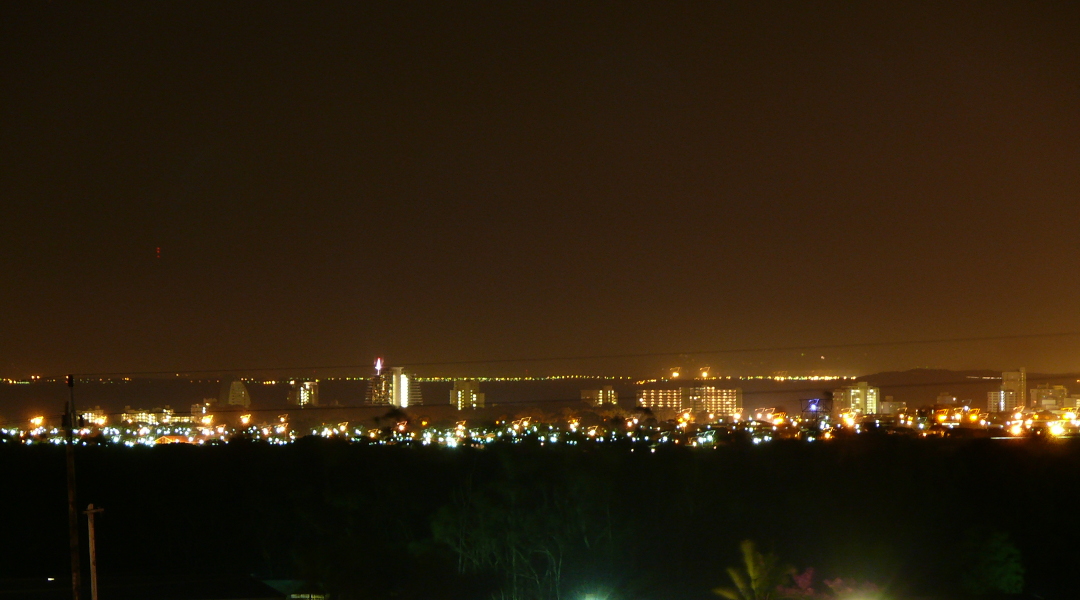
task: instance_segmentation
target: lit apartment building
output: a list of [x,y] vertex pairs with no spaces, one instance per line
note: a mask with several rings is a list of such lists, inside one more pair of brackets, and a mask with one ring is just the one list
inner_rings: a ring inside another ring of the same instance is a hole
[[302,408],[313,407],[319,406],[318,381],[308,381],[290,380],[289,402]]
[[1018,406],[1016,391],[1012,390],[1001,389],[997,391],[988,392],[988,412],[993,413],[1010,412],[1023,406]]
[[838,413],[853,413],[865,415],[878,414],[880,391],[877,387],[869,386],[867,382],[860,382],[856,385],[848,386],[834,390],[833,395],[833,403],[834,411]]
[[705,412],[720,416],[732,416],[743,413],[742,389],[723,389],[710,386],[699,386],[674,389],[643,389],[637,391],[637,405],[646,408],[659,408],[681,410],[690,409],[696,412]]
[[453,387],[450,393],[450,404],[455,406],[458,410],[483,408],[485,405],[485,394],[479,391],[479,383],[476,381],[454,381]]
[[608,405],[613,406],[618,404],[618,393],[614,390],[612,386],[605,386],[601,389],[591,390],[581,390],[581,399],[593,406],[601,406]]
[[1005,391],[1012,391],[1015,396],[1015,405],[1011,407],[1007,407],[1006,410],[1011,410],[1012,408],[1023,407],[1027,399],[1026,371],[1023,367],[1016,371],[1008,371],[1002,373],[1002,382],[1001,389]]
[[84,426],[104,426],[107,422],[107,416],[104,410],[99,407],[101,406],[95,406],[94,410],[83,410],[80,414],[81,424]]
[[176,415],[172,409],[168,406],[163,409],[156,408],[151,410],[139,409],[133,409],[129,406],[126,406],[124,411],[121,415],[121,422],[131,424],[155,426],[160,425],[171,425],[194,422],[193,416],[187,415]]
[[720,416],[734,416],[743,412],[742,389],[724,389],[708,386],[701,387],[684,388],[684,408],[690,408],[697,412],[705,412]]
[[642,389],[637,391],[637,406],[645,408],[655,409],[658,408],[679,410],[683,409],[682,400],[683,397],[681,389]]

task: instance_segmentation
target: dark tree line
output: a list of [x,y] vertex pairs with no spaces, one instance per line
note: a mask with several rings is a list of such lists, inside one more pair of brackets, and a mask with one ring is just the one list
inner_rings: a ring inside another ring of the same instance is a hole
[[[1049,598],[1070,596],[1074,584],[1066,566],[1080,557],[1072,542],[1080,535],[1080,523],[1071,517],[1072,490],[1080,489],[1080,445],[1070,442],[905,439],[882,435],[822,443],[733,444],[709,450],[666,447],[514,445],[450,449],[362,446],[310,438],[282,448],[246,442],[216,447],[81,448],[77,456],[80,502],[106,508],[97,520],[101,577],[140,574],[176,579],[211,573],[252,573],[267,579],[304,578],[341,598],[436,598],[575,599],[588,594],[613,594],[613,598],[715,598],[711,590],[731,584],[726,569],[740,560],[739,541],[751,539],[799,571],[811,566],[820,577],[871,582],[890,594],[985,593],[1023,588]],[[0,480],[4,481],[5,542],[19,551],[0,564],[0,579],[66,575],[64,457],[57,447],[0,446]]]

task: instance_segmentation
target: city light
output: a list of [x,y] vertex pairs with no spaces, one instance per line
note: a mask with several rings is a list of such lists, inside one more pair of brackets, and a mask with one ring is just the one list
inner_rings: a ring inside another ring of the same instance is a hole
[[[191,412],[177,412],[169,408],[131,409],[111,415],[97,407],[79,412],[79,424],[73,433],[75,444],[104,443],[138,447],[159,444],[187,443],[216,445],[238,439],[285,445],[307,435],[361,444],[442,446],[447,448],[480,447],[495,443],[533,443],[543,446],[593,444],[647,445],[650,451],[667,444],[695,448],[712,448],[742,441],[761,444],[780,439],[811,441],[842,439],[874,431],[925,439],[965,434],[996,439],[1038,437],[1068,438],[1078,435],[1080,424],[1074,397],[1061,395],[1062,386],[1041,386],[1043,401],[1029,405],[1002,405],[1003,410],[993,410],[996,391],[988,399],[989,409],[972,407],[975,402],[942,393],[938,404],[912,409],[885,396],[878,402],[878,389],[861,382],[836,389],[828,402],[823,395],[803,401],[801,413],[789,415],[780,407],[745,409],[739,381],[843,380],[847,377],[768,375],[757,376],[713,375],[709,367],[692,367],[690,380],[680,368],[669,369],[669,378],[643,382],[630,377],[609,377],[605,380],[638,386],[636,402],[596,400],[596,391],[616,393],[617,385],[597,385],[582,392],[583,404],[558,416],[548,413],[545,417],[511,416],[492,426],[483,424],[484,417],[453,420],[408,397],[419,381],[465,382],[460,389],[478,393],[478,381],[566,381],[596,378],[580,375],[504,378],[417,378],[397,367],[390,369],[377,362],[377,370],[395,381],[387,391],[397,399],[388,405],[409,409],[409,416],[374,426],[352,425],[340,418],[317,422],[320,410],[305,410],[298,423],[289,424],[289,415],[261,415],[253,409],[232,413],[209,398],[191,405]],[[66,432],[60,425],[46,426],[47,417],[39,415],[1,431],[5,443],[67,444]],[[313,381],[287,377],[243,381],[268,384]],[[481,401],[465,401],[467,407],[484,409]],[[331,408],[332,404],[321,406],[311,402],[311,408]],[[114,378],[107,383],[123,384],[125,380]],[[342,381],[365,381],[357,378],[338,378]],[[715,381],[732,382],[726,385],[710,385]],[[118,426],[108,427],[110,417]]]

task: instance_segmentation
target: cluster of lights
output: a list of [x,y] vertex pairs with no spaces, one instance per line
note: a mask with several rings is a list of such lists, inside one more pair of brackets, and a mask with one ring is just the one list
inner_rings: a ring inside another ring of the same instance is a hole
[[[118,427],[108,427],[106,416],[87,412],[83,417],[81,427],[72,432],[76,442],[83,445],[100,441],[128,446],[179,443],[204,444],[209,442],[224,443],[234,436],[240,434],[277,443],[295,441],[296,433],[290,430],[286,421],[287,415],[282,415],[274,426],[260,428],[251,425],[251,414],[240,416],[240,424],[245,429],[235,429],[223,423],[215,423],[214,415],[206,414],[193,417],[156,418],[148,420],[130,418],[122,419]],[[0,430],[5,439],[16,440],[25,444],[47,443],[58,444],[66,443],[67,433],[63,428],[47,426],[45,416],[36,416],[28,420],[28,428],[14,428]],[[161,413],[152,413],[157,417],[161,417]]]
[[[577,416],[558,423],[539,423],[528,417],[496,423],[493,427],[469,427],[465,421],[458,421],[451,427],[435,427],[424,421],[401,420],[380,428],[349,427],[349,422],[328,423],[300,432],[291,428],[287,414],[280,415],[273,422],[256,424],[251,414],[240,415],[238,428],[217,422],[213,414],[203,414],[183,423],[180,419],[149,421],[124,420],[118,427],[108,427],[103,416],[85,413],[82,427],[74,432],[76,443],[87,444],[96,440],[128,446],[174,443],[225,443],[238,436],[274,444],[289,444],[305,434],[363,444],[440,446],[450,448],[482,446],[496,442],[509,443],[565,444],[629,442],[632,448],[644,444],[654,451],[658,445],[713,447],[734,434],[748,435],[755,445],[779,439],[827,440],[834,438],[837,430],[858,434],[875,425],[890,424],[921,430],[924,436],[959,427],[976,428],[1002,427],[1013,437],[1032,435],[1067,436],[1080,432],[1080,411],[1072,409],[1056,414],[1019,411],[1010,415],[990,415],[971,407],[951,407],[929,412],[906,412],[890,417],[846,411],[836,416],[805,420],[773,408],[758,408],[746,414],[722,415],[681,410],[671,422],[645,424],[636,416],[610,419],[601,425],[583,423]],[[67,438],[65,430],[49,424],[43,415],[29,419],[25,428],[0,429],[3,442],[64,444]]]
[[526,376],[514,377],[415,377],[415,380],[421,382],[433,382],[452,383],[458,381],[501,382],[549,381],[576,380],[633,381],[633,377],[625,376],[582,375],[577,375]]
[[[67,379],[64,377],[49,377],[45,378],[39,375],[31,375],[28,379],[0,378],[0,383],[15,385],[24,385],[36,383],[52,383],[63,382]],[[111,384],[123,383],[132,381],[131,377],[115,378],[89,378],[81,377],[76,379],[77,382],[82,383]]]
[[[696,379],[709,380],[761,381],[787,382],[792,381],[837,381],[856,380],[858,376],[810,375],[743,375],[739,376],[727,375],[711,376],[709,369],[701,369]],[[683,371],[679,369],[673,369],[668,378],[656,378],[635,380],[635,384],[642,385],[666,382],[683,378]]]
[[921,430],[924,437],[932,434],[941,435],[947,430],[961,428],[991,430],[1003,430],[1008,436],[1015,437],[1047,434],[1053,437],[1065,437],[1075,435],[1080,431],[1080,413],[1077,409],[1037,412],[1026,410],[1019,410],[1010,414],[990,414],[968,406],[938,408],[928,412],[907,412],[896,415],[895,422],[897,426]]
[[1051,415],[1036,413],[1026,413],[1022,411],[1015,412],[1005,424],[1006,429],[1009,435],[1016,437],[1029,435],[1043,431],[1054,437],[1060,437],[1076,434],[1080,429],[1080,422],[1077,409],[1069,409],[1058,415]]
[[563,444],[572,446],[584,443],[631,443],[631,452],[643,445],[653,452],[661,445],[696,447],[716,447],[721,439],[737,432],[747,433],[755,443],[767,442],[781,437],[792,438],[797,437],[797,428],[787,427],[796,423],[776,424],[752,421],[741,421],[737,418],[717,419],[712,415],[705,421],[695,424],[695,415],[688,411],[683,411],[672,424],[646,425],[636,417],[610,420],[606,425],[585,425],[576,417],[568,418],[565,423],[551,424],[534,422],[528,417],[498,423],[492,428],[469,428],[463,420],[451,428],[433,428],[422,422],[419,429],[414,430],[409,423],[402,422],[391,428],[368,430],[364,441],[382,445],[417,443],[421,445],[438,445],[449,448],[478,447],[497,442],[515,444],[530,442],[541,446]]
[[949,427],[953,427],[963,424],[969,424],[976,423],[982,425],[986,425],[986,420],[982,414],[980,409],[967,406],[938,409],[934,411],[933,421],[937,423]]

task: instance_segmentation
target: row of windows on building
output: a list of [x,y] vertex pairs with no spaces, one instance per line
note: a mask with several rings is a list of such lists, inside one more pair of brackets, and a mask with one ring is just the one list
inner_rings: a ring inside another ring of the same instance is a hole
[[742,389],[724,389],[708,386],[673,388],[671,389],[642,389],[637,391],[637,405],[644,408],[690,410],[728,416],[742,414],[743,410]]

